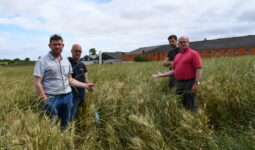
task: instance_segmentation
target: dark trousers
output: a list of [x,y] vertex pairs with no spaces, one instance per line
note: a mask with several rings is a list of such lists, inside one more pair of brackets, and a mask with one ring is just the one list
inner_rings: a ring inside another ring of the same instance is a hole
[[74,119],[77,115],[78,108],[83,105],[84,101],[84,96],[80,96],[74,95],[73,98],[73,105],[71,111],[70,121],[73,121]]
[[170,89],[174,88],[175,84],[175,79],[173,75],[171,76],[169,76],[169,85],[168,83],[169,89]]
[[176,92],[177,95],[181,95],[182,97],[182,103],[185,109],[189,110],[193,112],[194,112],[198,111],[196,109],[196,104],[195,104],[196,99],[196,95],[195,93],[191,93],[191,91],[192,87],[195,82],[195,80],[193,79],[189,80],[175,80]]

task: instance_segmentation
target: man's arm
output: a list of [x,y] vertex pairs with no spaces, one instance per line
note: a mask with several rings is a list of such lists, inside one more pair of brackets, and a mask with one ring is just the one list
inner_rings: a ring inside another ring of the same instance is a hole
[[172,67],[173,63],[173,61],[170,61],[168,57],[166,57],[163,61],[163,66],[170,67]]
[[192,93],[196,93],[198,89],[198,85],[201,79],[202,72],[202,68],[197,68],[196,71],[195,83],[193,84],[192,89]]
[[85,89],[93,90],[95,88],[95,84],[90,83],[86,83],[80,82],[73,78],[72,77],[70,73],[68,76],[69,84],[74,87],[87,88]]
[[202,68],[197,68],[196,71],[196,76],[195,81],[200,81],[201,79],[202,72]]
[[156,78],[163,77],[170,76],[174,74],[174,70],[171,70],[165,73],[162,73],[158,72],[152,75],[152,77]]
[[34,83],[36,90],[36,91],[39,97],[40,96],[41,96],[43,100],[44,105],[45,104],[47,100],[47,97],[43,88],[42,83],[42,78],[38,76],[34,76]]

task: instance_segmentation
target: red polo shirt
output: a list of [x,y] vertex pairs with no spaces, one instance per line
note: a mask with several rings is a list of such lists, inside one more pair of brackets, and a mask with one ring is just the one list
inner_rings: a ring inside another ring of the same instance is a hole
[[178,80],[189,80],[195,78],[196,74],[196,69],[202,67],[202,64],[200,56],[198,52],[189,48],[188,48],[183,52],[181,52],[177,54],[174,60],[173,68],[174,72],[175,79]]

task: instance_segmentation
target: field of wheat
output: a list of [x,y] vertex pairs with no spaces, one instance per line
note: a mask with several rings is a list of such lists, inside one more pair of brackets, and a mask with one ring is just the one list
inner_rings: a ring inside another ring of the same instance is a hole
[[[93,65],[88,66],[90,80],[97,85],[97,89],[93,92],[87,92],[87,105],[80,110],[83,113],[77,121],[70,124],[69,128],[65,132],[61,133],[59,127],[51,122],[48,117],[44,115],[40,98],[37,98],[35,92],[33,84],[33,66],[0,67],[0,149],[17,150],[29,149],[44,150],[48,149],[65,150],[79,149],[100,150],[119,150],[124,149],[137,150],[226,150],[255,149],[255,56],[249,57],[227,58],[203,59],[203,79],[201,83],[197,97],[198,112],[195,114],[189,112],[182,108],[179,97],[175,95],[174,91],[169,91],[167,86],[168,82],[168,78],[153,79],[151,76],[156,71],[166,72],[167,68],[163,67],[161,62],[152,62],[125,64]],[[101,117],[95,119],[95,111]]]

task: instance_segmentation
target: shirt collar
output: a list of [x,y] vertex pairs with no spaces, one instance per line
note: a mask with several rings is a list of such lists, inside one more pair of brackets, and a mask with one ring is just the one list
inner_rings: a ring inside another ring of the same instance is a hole
[[183,51],[184,52],[180,51],[181,53],[185,53],[189,51],[191,49],[189,47],[187,48]]
[[77,61],[73,61],[75,60],[71,57],[69,57],[69,59],[72,63],[77,64],[81,61],[75,62]]
[[[51,53],[50,51],[48,54],[48,57],[49,55],[50,59],[55,60],[55,59]],[[61,61],[62,59],[62,55],[60,55],[61,60],[60,58]]]

